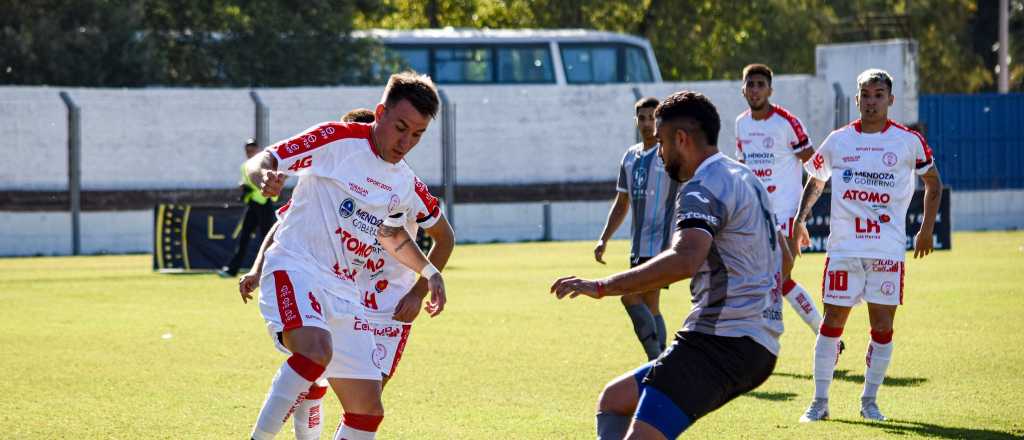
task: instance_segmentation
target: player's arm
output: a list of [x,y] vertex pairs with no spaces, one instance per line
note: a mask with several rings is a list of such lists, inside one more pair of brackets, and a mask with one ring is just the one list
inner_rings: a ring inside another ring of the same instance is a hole
[[572,276],[560,278],[552,285],[550,291],[560,299],[566,296],[573,298],[579,295],[584,295],[599,299],[606,296],[616,296],[655,289],[694,276],[705,260],[710,250],[712,238],[708,232],[698,228],[687,228],[675,232],[672,247],[662,252],[647,262],[630,270],[613,275],[604,279],[592,281]]
[[813,157],[815,152],[813,148],[805,148],[794,153],[797,158],[803,163],[805,163]]
[[603,256],[606,249],[607,242],[622,224],[629,210],[629,197],[628,192],[622,191],[618,191],[607,217],[606,222],[594,250],[595,261],[604,264]]
[[377,239],[385,250],[400,263],[426,278],[428,287],[432,294],[429,307],[437,311],[431,315],[436,315],[443,310],[446,299],[443,279],[438,269],[433,265],[416,245],[413,239],[404,226],[404,215],[396,214],[388,217],[380,227],[377,235]]
[[924,218],[920,229],[915,238],[915,249],[914,258],[924,257],[933,251],[933,235],[936,216],[941,203],[942,183],[937,167],[933,166],[920,176],[925,185],[924,194]]
[[285,177],[276,171],[278,163],[277,159],[269,151],[264,150],[250,158],[245,163],[246,173],[250,182],[262,191],[264,196],[274,196],[278,195],[283,187]]
[[798,245],[796,249],[797,255],[800,255],[800,249],[810,245],[810,239],[805,222],[812,212],[813,207],[823,193],[826,182],[816,177],[809,176],[801,197],[798,213],[793,226],[793,238],[797,241]]
[[[426,257],[439,271],[443,271],[454,249],[455,243],[455,234],[447,219],[441,214],[435,224],[423,230],[432,238],[434,243]],[[429,290],[427,280],[421,277],[410,290],[406,297],[412,296],[408,299],[404,298],[400,300],[393,318],[400,321],[409,322],[415,319],[419,312],[419,307]],[[427,305],[426,309],[430,316],[436,316],[440,311],[432,303]],[[405,304],[407,300],[411,304]]]
[[281,222],[276,222],[267,233],[258,251],[253,264],[249,272],[243,275],[239,280],[239,290],[244,303],[253,298],[251,292],[258,286],[262,273],[262,267],[265,253],[269,247],[273,244],[275,234]]

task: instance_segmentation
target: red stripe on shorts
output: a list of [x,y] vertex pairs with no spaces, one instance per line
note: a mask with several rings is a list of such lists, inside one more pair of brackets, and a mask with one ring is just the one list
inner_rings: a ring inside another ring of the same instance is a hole
[[903,305],[904,284],[905,262],[899,262],[899,269],[900,283],[899,287],[900,291],[899,301],[899,305]]
[[389,370],[389,376],[393,376],[398,364],[400,360],[409,336],[411,329],[411,324],[403,324],[401,338],[395,350],[394,358],[391,366]]
[[299,328],[303,326],[301,315],[298,309],[293,285],[286,271],[274,271],[275,287],[276,296],[279,313],[283,326],[283,331]]

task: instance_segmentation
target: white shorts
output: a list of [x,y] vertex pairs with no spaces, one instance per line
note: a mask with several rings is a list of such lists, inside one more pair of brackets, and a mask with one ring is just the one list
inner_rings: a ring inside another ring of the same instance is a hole
[[268,331],[276,348],[283,353],[292,354],[283,344],[281,337],[282,332],[302,327],[317,327],[330,332],[332,337],[332,360],[326,368],[325,377],[381,380],[381,370],[374,365],[372,354],[376,346],[372,333],[358,330],[355,313],[362,308],[336,295],[325,293],[319,278],[300,270],[277,270],[263,275],[260,288],[260,310],[266,322]]
[[392,377],[401,359],[411,331],[411,324],[394,320],[382,320],[368,319],[361,321],[360,325],[363,330],[372,334],[375,342],[372,354],[372,363],[379,369],[381,374]]
[[796,216],[796,211],[779,211],[774,213],[778,225],[778,229],[785,238],[792,238],[794,221]]
[[824,303],[847,307],[855,306],[862,300],[869,303],[887,305],[901,305],[903,297],[904,262],[898,260],[866,258],[827,258],[822,289]]

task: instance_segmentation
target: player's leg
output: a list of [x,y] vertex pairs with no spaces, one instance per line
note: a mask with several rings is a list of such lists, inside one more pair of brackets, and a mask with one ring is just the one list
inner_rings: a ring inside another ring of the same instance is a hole
[[660,289],[645,292],[641,294],[644,302],[647,306],[654,318],[659,345],[660,352],[665,350],[668,337],[665,322],[662,314],[660,311]]
[[597,440],[619,440],[624,438],[629,428],[631,419],[639,399],[643,379],[651,368],[654,362],[650,362],[620,376],[608,383],[602,391],[598,399],[596,419]]
[[632,323],[634,332],[649,360],[655,359],[661,352],[658,339],[657,326],[654,316],[646,304],[641,294],[638,293],[621,296],[620,300],[626,311]]
[[237,275],[240,266],[248,251],[248,246],[251,239],[251,234],[260,226],[259,211],[251,207],[246,207],[244,214],[243,221],[234,255],[230,261],[222,270],[222,275],[233,276]]
[[378,428],[384,417],[384,410],[381,398],[382,385],[380,380],[355,379],[343,378],[330,378],[329,382],[339,399],[343,410],[341,422],[333,438],[337,440],[371,440],[375,438]]
[[[782,290],[783,296],[792,308],[797,314],[810,328],[816,335],[821,325],[822,317],[816,306],[815,300],[811,296],[806,289],[794,280],[790,279],[785,282]],[[799,249],[799,245],[796,238],[792,237],[788,237],[786,242],[790,249],[791,255],[796,255]]]
[[312,440],[319,439],[321,435],[323,427],[322,422],[322,398],[326,394],[328,383],[325,379],[320,379],[310,387],[304,398],[297,406],[293,415],[293,420],[296,440]]
[[[320,300],[315,296],[311,277],[301,272],[279,270],[265,275],[261,283],[260,308],[271,332],[291,355],[279,368],[273,380],[252,433],[252,438],[257,440],[270,439],[277,434],[317,380],[322,376],[332,357],[332,339],[321,310]],[[305,295],[296,292],[307,292]]]
[[856,258],[845,258],[837,259],[827,258],[822,287],[823,291],[825,315],[817,336],[814,351],[814,400],[799,420],[803,422],[812,422],[828,418],[828,408],[829,388],[833,380],[834,372],[840,350],[841,338],[851,308],[862,300],[866,279],[861,260]]
[[360,440],[373,439],[384,416],[384,410],[381,398],[381,370],[379,362],[373,328],[358,318],[350,314],[334,314],[330,322],[332,333],[335,338],[334,351],[331,364],[327,368],[326,375],[341,404],[343,411],[341,422],[333,438],[337,439]]
[[[696,332],[680,332],[671,346],[654,364],[643,380],[632,426],[626,438],[677,438],[696,420],[723,406],[735,398],[758,387],[772,374],[776,361],[776,356],[751,338],[714,336]],[[649,428],[655,428],[662,436],[652,435]]]
[[861,415],[868,419],[882,421],[886,419],[879,409],[877,403],[877,393],[882,383],[891,360],[894,347],[893,340],[893,325],[897,307],[902,301],[904,263],[900,261],[886,260],[872,260],[868,269],[868,294],[864,296],[868,304],[868,309],[871,331],[871,337],[865,358],[866,364],[865,381],[861,399]]

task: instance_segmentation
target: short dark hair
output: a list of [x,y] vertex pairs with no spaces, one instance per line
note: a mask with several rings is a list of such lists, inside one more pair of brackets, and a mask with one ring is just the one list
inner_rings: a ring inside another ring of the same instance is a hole
[[248,138],[245,143],[244,146],[247,148],[251,146],[256,147],[258,148],[258,144],[256,140],[253,138]]
[[655,111],[655,117],[663,122],[672,122],[682,119],[692,119],[704,135],[708,145],[717,145],[718,136],[721,126],[720,117],[714,104],[704,95],[698,92],[684,90],[674,93],[661,102]]
[[374,113],[372,110],[364,108],[357,108],[346,113],[341,119],[342,122],[370,123],[374,123],[375,117]]
[[648,96],[639,99],[634,105],[635,109],[635,114],[638,114],[640,109],[645,108],[649,108],[656,109],[659,103],[658,99],[652,96]]
[[745,66],[742,72],[742,78],[744,82],[751,75],[762,75],[766,77],[770,86],[773,78],[773,72],[766,64],[755,63]]
[[385,88],[383,101],[386,106],[394,106],[403,99],[408,101],[419,113],[432,119],[436,117],[440,102],[436,88],[429,76],[410,71],[406,71],[391,75]]
[[865,85],[875,82],[880,82],[886,85],[891,95],[892,92],[892,86],[893,82],[892,77],[887,71],[881,69],[873,68],[865,71],[858,75],[857,80],[858,90]]

